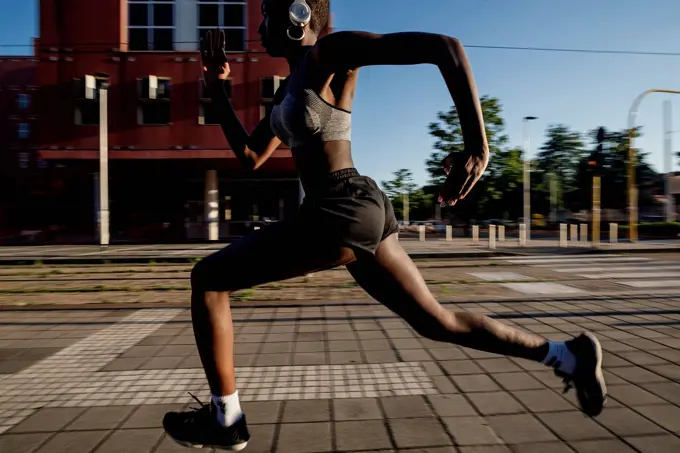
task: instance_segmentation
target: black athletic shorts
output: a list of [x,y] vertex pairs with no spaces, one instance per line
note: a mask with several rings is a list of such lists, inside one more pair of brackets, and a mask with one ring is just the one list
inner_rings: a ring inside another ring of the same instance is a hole
[[333,260],[341,248],[351,248],[359,260],[373,256],[381,241],[398,231],[398,223],[390,201],[373,179],[360,175],[356,169],[350,168],[327,174],[307,192],[297,215],[261,228],[219,251],[207,257],[197,264],[192,279],[200,278],[200,284],[206,291],[231,291],[296,276],[301,268],[310,271],[316,270],[313,264],[318,263],[320,269]]

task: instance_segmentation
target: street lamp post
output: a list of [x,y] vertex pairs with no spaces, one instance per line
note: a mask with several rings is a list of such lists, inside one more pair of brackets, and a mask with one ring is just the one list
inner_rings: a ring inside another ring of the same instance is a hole
[[529,122],[538,118],[534,116],[527,116],[523,118],[524,128],[523,129],[524,137],[524,163],[523,186],[523,213],[525,229],[526,241],[530,241],[531,221],[531,217],[530,182],[530,158],[529,160],[530,145]]
[[638,193],[635,181],[635,159],[634,142],[636,129],[635,122],[639,106],[642,100],[648,95],[652,93],[659,93],[680,94],[680,90],[660,89],[650,89],[637,96],[630,107],[628,117],[629,144],[628,155],[628,200],[629,222],[629,242],[637,242],[638,238],[637,232],[638,212]]
[[672,101],[666,100],[663,105],[664,121],[664,163],[664,193],[666,204],[665,214],[666,214],[666,222],[675,222],[675,203],[673,195],[670,192],[670,188],[671,174],[673,170],[673,165],[672,161],[673,157],[672,148],[672,135],[678,131],[672,130]]
[[90,99],[94,98],[96,91],[99,101],[99,141],[100,145],[99,156],[99,200],[98,223],[100,248],[105,248],[109,245],[110,239],[109,195],[108,134],[108,101],[109,75],[105,73],[97,73],[95,74],[86,76],[85,96]]

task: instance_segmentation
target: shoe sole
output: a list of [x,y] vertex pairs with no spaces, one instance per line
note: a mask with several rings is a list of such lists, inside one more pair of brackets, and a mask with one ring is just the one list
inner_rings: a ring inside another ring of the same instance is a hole
[[595,368],[592,378],[595,383],[595,386],[589,386],[587,388],[589,399],[593,399],[596,398],[602,402],[596,410],[592,411],[588,410],[586,413],[591,416],[599,415],[607,402],[607,392],[605,380],[602,371],[602,349],[599,341],[591,332],[585,332],[584,334],[589,340],[593,348],[595,356]]
[[243,443],[231,446],[209,445],[199,444],[183,441],[176,439],[166,432],[167,436],[180,445],[191,448],[200,449],[207,448],[219,450],[230,451],[240,451],[247,447],[248,442]]

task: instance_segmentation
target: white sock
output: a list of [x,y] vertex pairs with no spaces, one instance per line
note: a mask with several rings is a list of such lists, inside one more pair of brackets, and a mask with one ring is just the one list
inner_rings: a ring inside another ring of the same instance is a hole
[[554,367],[563,372],[569,375],[573,374],[576,366],[576,356],[569,350],[564,342],[556,342],[548,341],[549,351],[542,363]]
[[217,408],[217,418],[219,423],[223,426],[228,427],[234,424],[242,417],[243,413],[241,409],[237,391],[230,395],[220,396],[212,395],[212,401]]

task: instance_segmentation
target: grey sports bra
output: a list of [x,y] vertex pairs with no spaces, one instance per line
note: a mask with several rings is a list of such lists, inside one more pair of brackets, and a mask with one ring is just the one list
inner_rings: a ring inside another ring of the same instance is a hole
[[319,140],[323,142],[342,140],[351,141],[351,112],[331,105],[323,99],[311,89],[298,86],[301,81],[296,81],[292,73],[288,80],[288,91],[282,101],[273,107],[270,118],[270,126],[274,134],[284,143],[291,148],[302,146],[312,140]]

